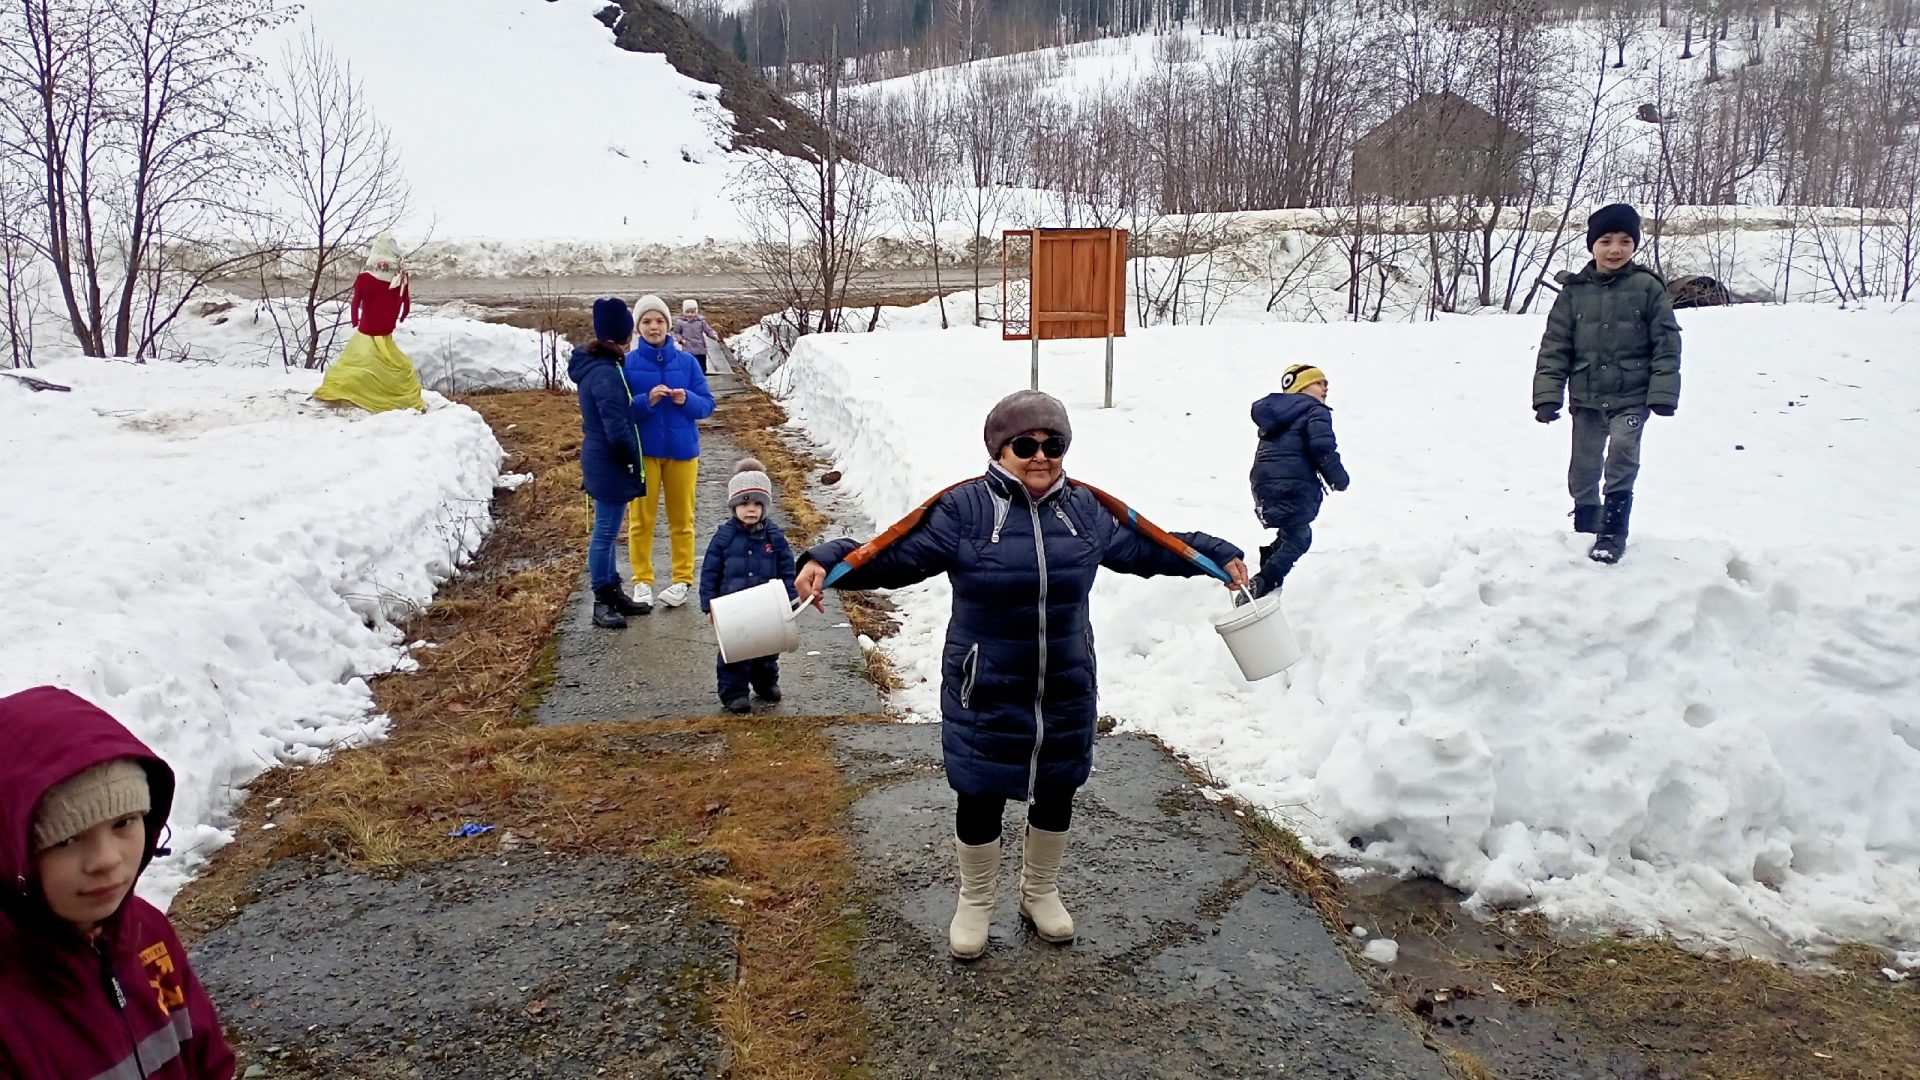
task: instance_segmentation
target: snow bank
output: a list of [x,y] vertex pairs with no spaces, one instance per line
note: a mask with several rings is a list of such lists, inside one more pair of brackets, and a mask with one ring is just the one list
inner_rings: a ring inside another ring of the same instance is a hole
[[[543,389],[546,385],[542,362],[540,334],[533,330],[463,319],[426,316],[410,318],[395,329],[395,342],[411,358],[424,387],[448,394],[487,390]],[[572,348],[562,341],[557,386],[572,388],[563,368]]]
[[274,763],[315,761],[330,747],[381,734],[366,677],[405,664],[403,639],[390,619],[427,600],[477,546],[491,524],[489,502],[503,453],[479,414],[431,394],[429,412],[372,415],[311,404],[319,372],[59,359],[35,373],[74,390],[31,394],[15,379],[0,377],[0,504],[9,508],[0,521],[0,694],[46,683],[70,688],[109,710],[169,761],[180,778],[172,818],[176,856],[158,861],[142,881],[141,894],[163,904],[229,835],[227,814],[247,781]]
[[[1488,907],[1528,905],[1563,923],[1667,932],[1689,942],[1778,956],[1849,939],[1920,943],[1920,552],[1911,529],[1920,512],[1920,312],[1746,307],[1680,313],[1687,334],[1683,409],[1648,432],[1631,550],[1620,567],[1595,566],[1566,527],[1566,425],[1536,425],[1527,396],[1540,319],[1478,316],[1422,325],[1243,325],[1137,331],[1117,349],[1117,409],[1100,411],[1101,343],[1047,343],[1041,384],[1069,402],[1077,433],[1069,471],[1117,492],[1164,526],[1215,532],[1252,551],[1267,538],[1253,519],[1245,480],[1256,438],[1245,411],[1290,361],[1311,360],[1326,368],[1353,490],[1329,498],[1312,551],[1289,582],[1287,609],[1308,655],[1289,675],[1248,686],[1206,620],[1227,602],[1209,583],[1103,576],[1094,605],[1105,711],[1155,733],[1319,846],[1374,866],[1436,874]],[[889,523],[937,488],[980,470],[979,419],[997,397],[1028,382],[1027,345],[971,329],[807,338],[766,379],[876,522]],[[918,717],[934,717],[948,590],[940,581],[900,592],[904,631],[884,645],[908,685],[895,702]]]

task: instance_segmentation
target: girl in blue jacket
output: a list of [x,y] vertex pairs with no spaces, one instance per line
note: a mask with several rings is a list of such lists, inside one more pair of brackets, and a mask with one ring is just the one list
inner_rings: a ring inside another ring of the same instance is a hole
[[595,600],[593,622],[602,628],[625,628],[627,615],[646,615],[651,606],[631,599],[622,591],[615,558],[615,545],[628,504],[643,495],[647,488],[639,435],[630,413],[632,398],[621,366],[635,326],[631,313],[622,299],[600,299],[593,304],[594,342],[573,352],[567,372],[576,386],[582,418],[581,468],[583,488],[593,502],[593,520],[589,543],[588,569]]
[[625,359],[625,375],[634,392],[632,415],[638,429],[646,473],[654,482],[634,504],[635,513],[628,530],[629,557],[636,583],[635,599],[651,602],[654,577],[653,539],[659,500],[665,496],[671,557],[671,583],[658,594],[658,601],[669,608],[684,604],[694,584],[694,517],[699,455],[698,421],[712,415],[716,406],[699,359],[679,349],[672,340],[668,309],[659,296],[647,295],[635,307],[640,340]]
[[[1090,776],[1097,717],[1094,645],[1087,600],[1100,567],[1141,576],[1195,576],[1205,571],[1115,516],[1087,488],[1067,483],[1062,464],[1073,435],[1062,403],[1040,391],[1021,391],[999,402],[987,417],[984,435],[991,462],[985,476],[942,493],[918,523],[834,582],[841,589],[898,588],[944,573],[952,584],[953,604],[942,661],[942,737],[947,780],[957,794],[956,841],[960,886],[949,942],[952,956],[967,961],[985,952],[1000,857],[1001,820],[1007,799],[1029,802],[1020,885],[1020,911],[1046,942],[1071,942],[1075,928],[1057,889],[1075,793]],[[801,597],[817,599],[831,571],[861,546],[843,538],[805,552],[796,585]],[[1174,534],[1225,570],[1236,588],[1247,584],[1240,549],[1209,534]]]

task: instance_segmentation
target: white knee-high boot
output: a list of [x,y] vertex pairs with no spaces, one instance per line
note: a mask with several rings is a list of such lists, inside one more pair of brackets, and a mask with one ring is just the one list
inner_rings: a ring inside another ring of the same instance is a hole
[[1001,842],[998,838],[986,844],[968,845],[955,838],[960,877],[956,911],[950,926],[950,953],[956,959],[971,960],[983,955],[987,946],[1001,856]]
[[1025,837],[1020,885],[1020,914],[1034,925],[1037,935],[1045,941],[1058,944],[1072,941],[1075,935],[1073,922],[1061,899],[1058,887],[1058,877],[1069,835],[1067,831],[1051,832],[1029,826]]

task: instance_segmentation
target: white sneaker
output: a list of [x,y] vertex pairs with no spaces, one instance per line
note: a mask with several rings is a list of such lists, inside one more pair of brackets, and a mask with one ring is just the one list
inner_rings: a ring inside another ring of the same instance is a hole
[[654,601],[651,585],[647,583],[634,583],[628,591],[634,604],[639,605],[651,605]]
[[690,590],[690,585],[676,582],[661,591],[656,602],[670,608],[676,608],[683,605],[687,600]]

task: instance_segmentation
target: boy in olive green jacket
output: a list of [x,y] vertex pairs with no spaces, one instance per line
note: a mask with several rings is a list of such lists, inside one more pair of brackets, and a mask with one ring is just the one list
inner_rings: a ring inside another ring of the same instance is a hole
[[1653,271],[1633,261],[1641,236],[1639,215],[1630,205],[1613,203],[1589,217],[1587,243],[1594,257],[1578,274],[1562,275],[1562,289],[1550,312],[1537,361],[1532,397],[1537,420],[1544,424],[1558,419],[1564,393],[1571,403],[1573,434],[1569,481],[1575,531],[1598,534],[1589,554],[1597,562],[1616,563],[1625,551],[1642,435],[1649,413],[1672,417],[1677,407],[1680,388],[1680,330],[1664,280]]

